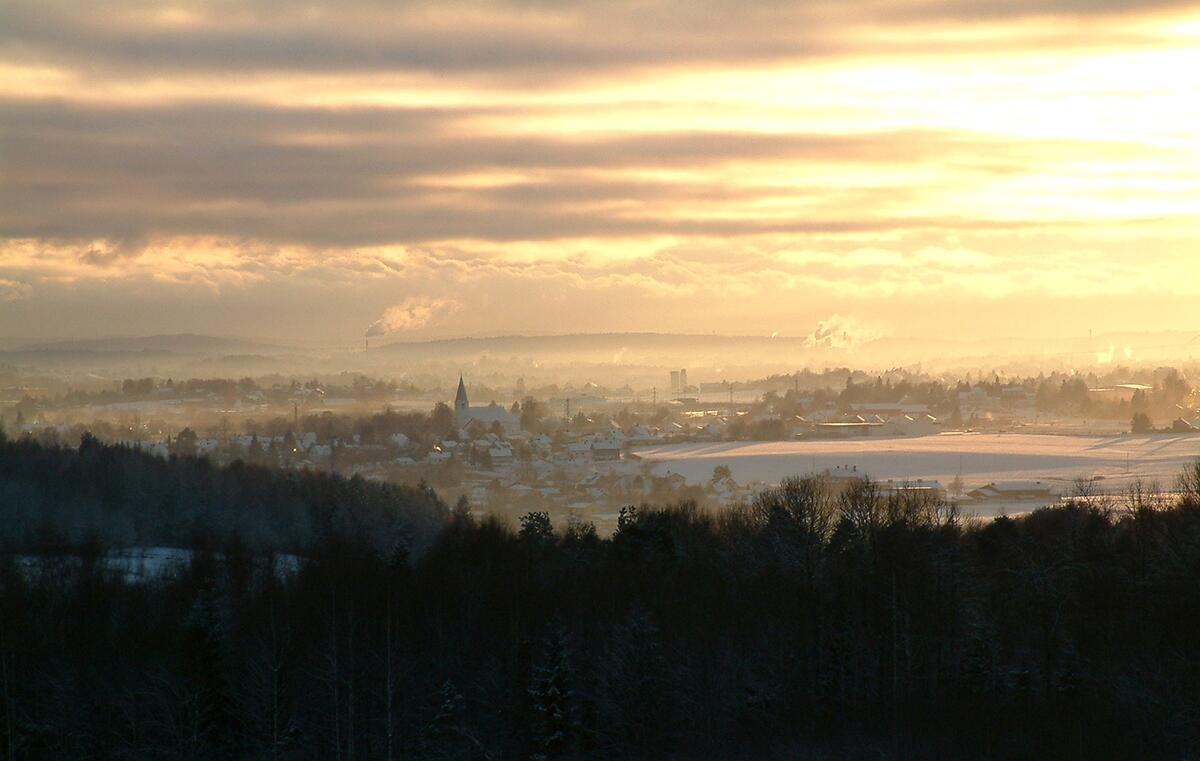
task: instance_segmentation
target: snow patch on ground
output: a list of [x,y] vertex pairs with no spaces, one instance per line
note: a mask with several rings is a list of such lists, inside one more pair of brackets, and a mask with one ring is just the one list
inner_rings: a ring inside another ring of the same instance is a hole
[[[98,562],[105,571],[122,576],[127,583],[136,583],[173,578],[186,569],[193,559],[194,551],[186,549],[156,546],[124,548],[108,551]],[[17,557],[18,561],[29,575],[51,573],[57,570],[77,568],[82,559],[76,555],[25,555]],[[272,561],[272,571],[281,578],[298,573],[302,560],[298,555],[276,555]]]
[[654,463],[657,475],[679,473],[694,485],[708,482],[715,466],[726,465],[739,483],[758,481],[776,483],[788,476],[817,473],[843,466],[856,466],[858,471],[877,480],[935,479],[947,485],[960,473],[968,490],[995,481],[1040,480],[1067,494],[1077,478],[1097,478],[1096,486],[1109,493],[1118,493],[1137,478],[1169,488],[1185,465],[1200,457],[1200,434],[1125,435],[1100,437],[1013,433],[985,434],[945,434],[920,437],[877,439],[868,438],[774,442],[721,442],[654,446],[636,450],[637,456]]

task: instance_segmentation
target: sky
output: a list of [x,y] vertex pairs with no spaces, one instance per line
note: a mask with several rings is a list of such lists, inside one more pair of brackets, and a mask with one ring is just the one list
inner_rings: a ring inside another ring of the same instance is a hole
[[508,334],[637,331],[802,336],[836,325],[849,342],[881,336],[943,336],[984,342],[995,335],[1080,335],[1092,330],[1200,330],[1200,2],[1096,0],[800,0],[377,2],[1,0],[0,5],[0,336],[31,339],[193,332],[327,344],[357,344],[367,332],[383,341]]

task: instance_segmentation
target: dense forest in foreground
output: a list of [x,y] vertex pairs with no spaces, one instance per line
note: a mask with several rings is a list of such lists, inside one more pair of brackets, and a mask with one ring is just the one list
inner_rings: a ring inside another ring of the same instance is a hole
[[[188,458],[162,461],[88,440],[78,451],[10,441],[0,446],[0,752],[2,759],[734,759],[853,758],[873,759],[1186,758],[1200,753],[1200,465],[1183,477],[1179,498],[1167,506],[1132,495],[1119,501],[1088,500],[984,524],[963,523],[948,504],[885,494],[867,480],[834,494],[820,480],[791,480],[742,507],[710,516],[688,505],[628,509],[611,539],[580,524],[556,534],[543,514],[528,514],[518,531],[444,507],[430,492],[241,466],[218,469]],[[132,582],[102,562],[109,546],[156,543],[194,549],[189,562],[158,580]],[[279,551],[303,556],[297,568],[283,572],[266,560]]]

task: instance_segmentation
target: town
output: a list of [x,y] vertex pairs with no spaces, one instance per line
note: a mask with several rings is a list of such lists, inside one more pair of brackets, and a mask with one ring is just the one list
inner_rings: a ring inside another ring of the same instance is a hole
[[884,490],[920,490],[989,512],[1024,511],[1068,495],[1075,486],[1034,477],[980,477],[974,483],[960,472],[875,472],[861,453],[834,461],[796,456],[785,472],[739,478],[729,462],[710,452],[705,468],[678,468],[676,459],[657,457],[673,447],[734,442],[861,442],[869,451],[898,446],[897,442],[960,433],[1026,433],[1069,437],[1164,432],[1186,437],[1200,430],[1200,397],[1180,370],[1161,368],[1019,379],[988,378],[941,380],[900,372],[873,375],[851,370],[808,371],[750,381],[689,383],[686,369],[669,371],[662,391],[598,386],[525,388],[520,378],[508,389],[473,384],[459,376],[452,399],[439,399],[439,391],[357,375],[305,381],[127,379],[93,391],[32,395],[28,387],[8,389],[7,430],[49,442],[75,443],[83,432],[160,456],[201,456],[223,465],[239,459],[249,464],[329,472],[381,482],[427,484],[447,500],[513,521],[532,511],[545,511],[561,522],[585,522],[610,533],[625,505],[693,502],[718,508],[746,501],[788,475],[816,474],[835,482],[874,477]]

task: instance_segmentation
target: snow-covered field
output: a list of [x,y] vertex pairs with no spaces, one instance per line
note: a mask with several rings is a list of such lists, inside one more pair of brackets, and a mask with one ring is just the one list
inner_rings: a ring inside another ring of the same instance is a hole
[[[100,560],[100,567],[110,573],[124,578],[127,583],[135,584],[178,576],[191,562],[193,555],[191,550],[167,547],[134,547],[108,551]],[[72,569],[78,566],[79,558],[73,555],[28,555],[17,557],[28,574],[51,573],[60,568]],[[299,571],[302,560],[296,555],[280,555],[272,558],[274,572],[281,577],[292,575]]]
[[1169,488],[1184,465],[1200,456],[1200,435],[1167,434],[1096,437],[1029,434],[974,434],[970,433],[901,438],[877,438],[784,442],[720,442],[655,446],[638,449],[636,455],[655,463],[658,474],[679,473],[691,483],[707,482],[716,465],[727,465],[738,482],[760,481],[774,483],[788,476],[819,472],[841,466],[857,466],[858,471],[878,480],[936,479],[947,485],[960,472],[967,489],[1001,480],[1042,480],[1066,493],[1077,478],[1101,478],[1097,485],[1107,492],[1117,492],[1137,477]]

